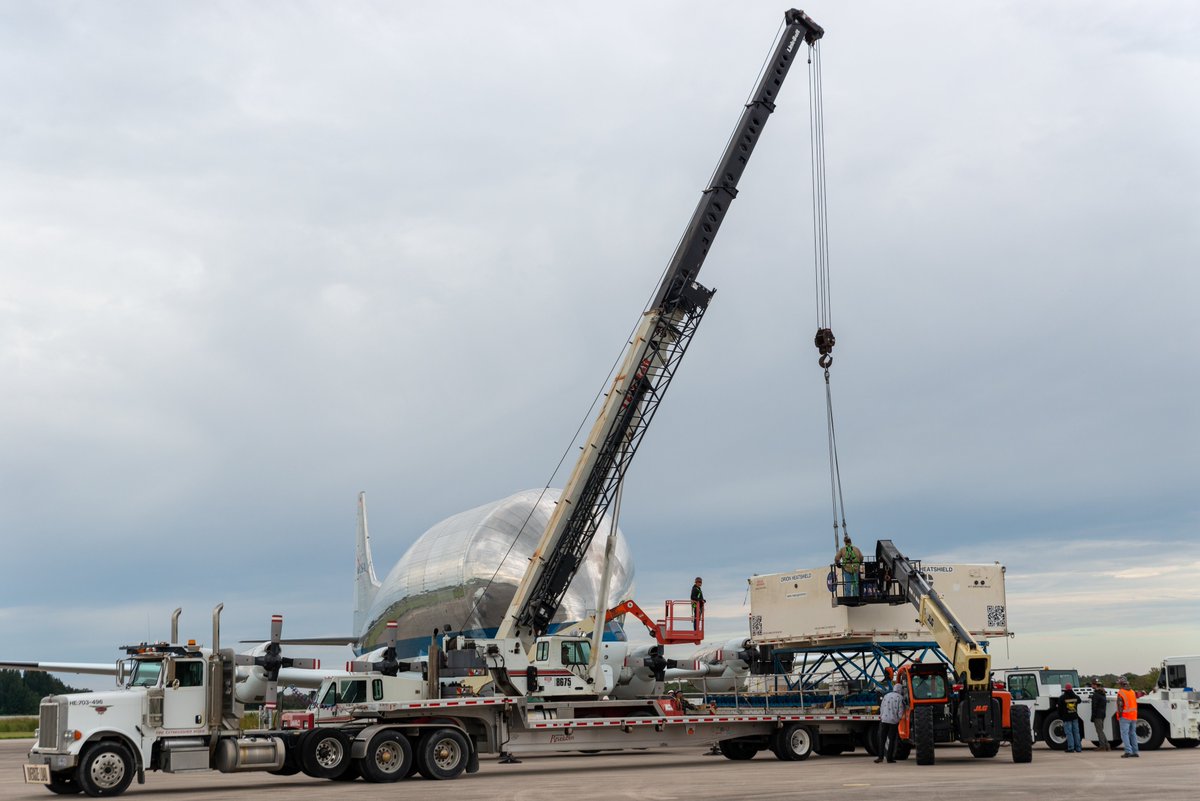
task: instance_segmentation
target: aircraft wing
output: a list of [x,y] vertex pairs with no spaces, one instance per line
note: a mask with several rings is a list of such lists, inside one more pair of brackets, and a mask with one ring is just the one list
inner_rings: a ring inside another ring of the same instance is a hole
[[77,674],[90,674],[116,676],[116,662],[100,663],[43,662],[32,662],[0,661],[0,669]]

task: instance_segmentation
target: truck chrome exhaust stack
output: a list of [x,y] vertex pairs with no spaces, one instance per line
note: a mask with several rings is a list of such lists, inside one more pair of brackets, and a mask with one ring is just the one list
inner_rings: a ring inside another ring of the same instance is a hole
[[171,625],[170,644],[179,644],[178,629],[178,621],[182,611],[182,608],[176,608],[173,612],[171,618]]
[[213,610],[212,619],[212,650],[214,654],[219,653],[219,621],[221,612],[223,609],[223,603],[219,603]]

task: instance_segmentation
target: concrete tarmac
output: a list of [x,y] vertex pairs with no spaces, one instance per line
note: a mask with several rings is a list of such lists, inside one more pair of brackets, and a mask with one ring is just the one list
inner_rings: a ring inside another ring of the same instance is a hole
[[[523,801],[565,801],[631,799],[638,801],[721,799],[856,798],[876,801],[1041,798],[1056,801],[1067,799],[1151,798],[1155,801],[1192,801],[1200,797],[1200,749],[1178,750],[1166,745],[1137,759],[1121,759],[1120,751],[1068,754],[1036,746],[1032,764],[1014,765],[1006,746],[995,759],[977,760],[962,746],[939,747],[935,766],[917,766],[914,761],[877,764],[863,752],[784,763],[765,751],[752,760],[738,762],[688,749],[527,757],[521,764],[503,765],[490,758],[481,759],[480,772],[441,783],[416,777],[387,785],[316,780],[301,775],[283,778],[259,773],[225,774],[210,772],[175,775],[148,773],[144,785],[133,784],[124,796],[134,801],[145,799],[204,801],[250,797],[294,801],[490,798]],[[44,801],[54,796],[42,786],[23,784],[21,767],[32,740],[0,741],[0,799]]]

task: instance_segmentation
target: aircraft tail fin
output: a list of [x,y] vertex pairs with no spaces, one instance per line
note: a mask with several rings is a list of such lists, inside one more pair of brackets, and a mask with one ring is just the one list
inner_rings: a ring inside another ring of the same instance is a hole
[[360,492],[358,498],[358,515],[356,543],[355,602],[353,626],[356,633],[361,633],[365,627],[369,610],[380,585],[374,570],[370,546],[366,512],[365,492]]

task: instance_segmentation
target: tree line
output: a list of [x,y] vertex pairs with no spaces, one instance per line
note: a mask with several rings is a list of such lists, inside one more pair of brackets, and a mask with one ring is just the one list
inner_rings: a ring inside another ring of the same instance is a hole
[[88,691],[68,686],[50,674],[32,671],[0,670],[0,715],[37,715],[40,701],[45,696],[57,694],[83,692]]

